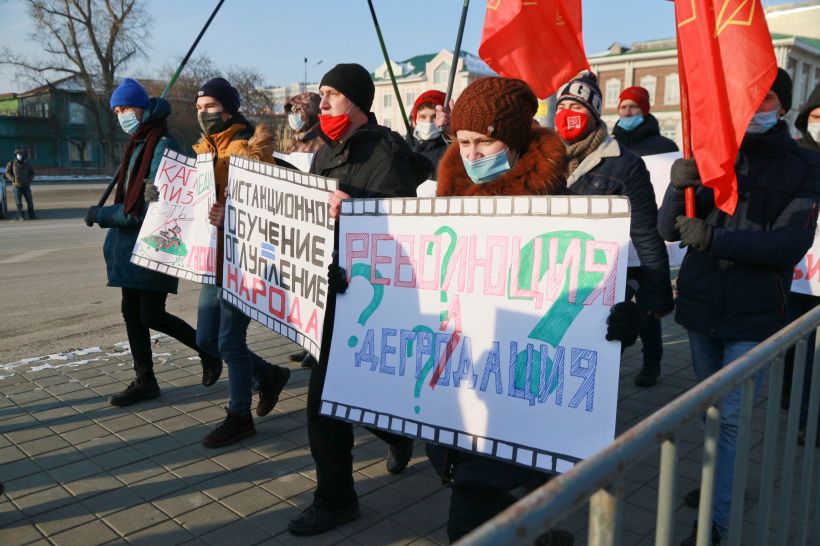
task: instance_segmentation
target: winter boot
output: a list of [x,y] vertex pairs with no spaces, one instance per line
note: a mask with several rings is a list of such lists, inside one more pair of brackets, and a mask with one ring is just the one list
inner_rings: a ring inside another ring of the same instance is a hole
[[575,542],[573,533],[560,529],[549,529],[545,534],[540,536],[535,542],[535,546],[573,546]]
[[657,384],[660,373],[660,362],[644,362],[643,366],[635,378],[634,383],[636,386],[645,388],[653,386]]
[[110,398],[110,405],[121,407],[130,405],[145,400],[154,399],[160,397],[160,390],[156,381],[155,376],[147,376],[139,377],[132,382],[126,389]]
[[290,354],[288,358],[289,358],[290,361],[295,362],[300,362],[303,360],[305,356],[309,354],[308,351],[302,350],[303,351],[298,351]]
[[403,438],[398,446],[390,446],[386,460],[386,469],[392,474],[396,475],[401,473],[408,465],[413,453],[413,438]]
[[213,356],[202,351],[199,355],[202,365],[202,386],[209,387],[214,385],[221,375],[223,368],[223,363],[221,359]]
[[[714,523],[712,523],[711,531],[709,539],[707,542],[707,546],[714,546],[721,543],[721,535]],[[680,543],[680,546],[695,546],[697,543],[697,521],[695,521],[693,525],[692,531],[689,537]]]
[[314,502],[297,517],[292,520],[288,523],[288,531],[292,534],[298,536],[310,536],[320,534],[330,530],[344,523],[357,519],[360,515],[358,503],[357,501],[350,505],[339,509],[329,509],[320,507],[314,499]]
[[259,400],[256,409],[256,415],[261,417],[269,414],[278,402],[281,392],[286,385],[290,377],[291,373],[288,368],[268,364],[267,375],[262,384],[259,391]]
[[226,409],[227,416],[223,422],[218,425],[215,429],[204,437],[201,442],[204,447],[209,448],[216,448],[229,445],[256,434],[251,413],[243,414]]

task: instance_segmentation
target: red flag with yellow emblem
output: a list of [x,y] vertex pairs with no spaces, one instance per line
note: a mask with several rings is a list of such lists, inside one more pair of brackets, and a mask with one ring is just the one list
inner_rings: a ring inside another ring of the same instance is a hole
[[687,87],[692,148],[704,186],[713,188],[716,206],[728,214],[733,214],[737,204],[737,181],[734,168],[737,154],[750,120],[768,92],[776,76],[777,68],[772,42],[760,0],[676,0],[675,4],[679,51]]
[[503,76],[524,80],[539,98],[546,98],[580,71],[589,67],[583,47],[581,0],[488,0],[479,55],[494,71]]

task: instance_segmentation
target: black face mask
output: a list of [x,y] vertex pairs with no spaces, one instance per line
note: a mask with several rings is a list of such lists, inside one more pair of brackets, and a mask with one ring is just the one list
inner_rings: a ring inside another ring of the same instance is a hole
[[204,134],[211,135],[221,132],[227,128],[228,124],[222,120],[222,112],[206,113],[200,111],[197,115],[199,124]]

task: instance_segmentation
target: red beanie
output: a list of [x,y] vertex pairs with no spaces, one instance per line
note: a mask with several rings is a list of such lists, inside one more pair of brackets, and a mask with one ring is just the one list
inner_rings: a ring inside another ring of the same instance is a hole
[[411,111],[411,119],[413,123],[415,123],[417,113],[421,105],[426,104],[431,104],[441,106],[443,106],[446,97],[445,93],[437,90],[428,90],[420,95],[416,100]]
[[635,102],[641,110],[643,115],[646,116],[650,110],[649,92],[644,88],[639,86],[634,86],[626,89],[619,95],[619,106],[625,100],[630,100]]

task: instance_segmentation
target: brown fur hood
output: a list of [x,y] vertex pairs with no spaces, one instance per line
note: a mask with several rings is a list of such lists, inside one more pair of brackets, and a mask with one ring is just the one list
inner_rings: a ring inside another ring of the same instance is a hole
[[258,124],[251,135],[247,124],[237,123],[232,125],[223,132],[201,138],[193,147],[197,153],[217,152],[218,157],[240,156],[271,163],[273,162],[274,141],[272,132],[265,124]]
[[555,131],[547,128],[533,128],[532,137],[526,151],[517,160],[511,170],[497,179],[481,184],[475,184],[466,173],[460,153],[458,141],[454,142],[449,146],[439,164],[437,174],[438,181],[437,196],[479,196],[512,195],[553,195],[566,193],[567,163],[565,145]]

